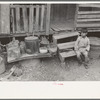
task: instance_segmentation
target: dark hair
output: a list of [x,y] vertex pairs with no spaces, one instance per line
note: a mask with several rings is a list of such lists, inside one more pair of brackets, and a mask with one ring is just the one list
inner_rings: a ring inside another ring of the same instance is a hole
[[87,28],[82,28],[81,31],[81,33],[88,33],[88,32]]

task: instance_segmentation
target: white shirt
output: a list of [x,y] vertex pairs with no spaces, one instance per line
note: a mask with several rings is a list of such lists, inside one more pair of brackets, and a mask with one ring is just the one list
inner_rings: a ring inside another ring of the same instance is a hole
[[76,41],[75,44],[75,50],[77,51],[78,50],[82,50],[83,49],[89,51],[90,49],[90,41],[88,37],[87,36],[83,38],[82,36],[79,36]]

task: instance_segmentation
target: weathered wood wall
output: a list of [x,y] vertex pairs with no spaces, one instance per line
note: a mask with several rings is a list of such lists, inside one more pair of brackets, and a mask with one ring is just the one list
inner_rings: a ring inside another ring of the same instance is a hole
[[0,4],[0,34],[10,34],[10,13],[9,4]]
[[74,4],[52,4],[51,7],[51,21],[60,20],[66,20],[70,18],[70,19],[74,19],[75,12],[76,8],[76,5]]

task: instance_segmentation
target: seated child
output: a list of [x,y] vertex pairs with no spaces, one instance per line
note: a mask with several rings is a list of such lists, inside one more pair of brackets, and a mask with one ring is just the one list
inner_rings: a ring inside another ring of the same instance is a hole
[[80,64],[84,64],[85,68],[87,69],[88,68],[88,64],[89,58],[88,57],[88,53],[90,49],[90,42],[88,37],[87,36],[87,32],[88,34],[87,28],[82,28],[81,31],[80,35],[77,39],[75,43],[75,49],[79,63]]

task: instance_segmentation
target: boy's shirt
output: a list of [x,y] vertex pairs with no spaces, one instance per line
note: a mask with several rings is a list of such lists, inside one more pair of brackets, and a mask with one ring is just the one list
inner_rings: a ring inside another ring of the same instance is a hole
[[75,44],[75,50],[78,51],[79,50],[80,52],[87,51],[85,50],[89,51],[90,49],[90,41],[88,37],[87,36],[84,38],[81,36],[79,36],[76,41]]

